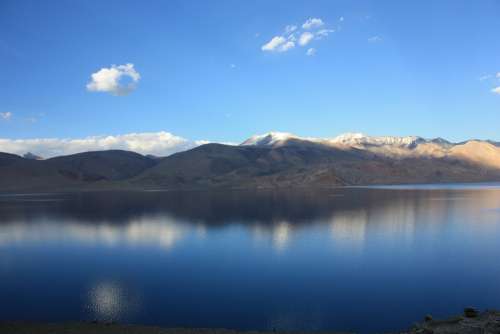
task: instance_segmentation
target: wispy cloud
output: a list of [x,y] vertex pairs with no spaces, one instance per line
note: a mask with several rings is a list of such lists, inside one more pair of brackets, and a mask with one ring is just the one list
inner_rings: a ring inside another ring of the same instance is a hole
[[319,29],[315,34],[315,38],[317,39],[321,39],[328,36],[330,33],[334,33],[336,31],[333,29]]
[[306,51],[306,55],[309,56],[314,56],[316,53],[316,49],[314,48],[310,48]]
[[13,115],[12,112],[0,112],[0,119],[5,120],[3,121],[7,121],[11,119]]
[[186,150],[210,142],[205,140],[195,141],[186,139],[182,137],[174,135],[168,132],[162,131],[161,132],[139,133],[134,133],[112,136],[93,136],[81,138],[47,138],[25,139],[4,139],[0,138],[0,143],[1,151],[21,155],[30,152],[45,158],[89,151],[117,149],[128,150],[144,154],[152,154],[158,156],[166,156],[177,152]]
[[[293,24],[289,24],[283,29],[284,33],[273,37],[266,43],[261,48],[262,51],[279,53],[288,51],[294,49],[297,45],[303,47],[315,40],[321,40],[337,30],[328,28],[321,28],[327,24],[320,18],[309,18],[300,26]],[[335,28],[340,30],[340,23],[345,20],[342,16],[338,21],[338,27]],[[313,55],[307,53],[307,55]]]
[[369,38],[368,37],[368,42],[371,43],[378,43],[383,41],[382,37],[378,36],[373,36]]
[[[500,79],[500,72],[498,72],[494,75],[488,74],[480,77],[479,80],[482,81],[491,79],[490,81],[494,82],[498,81],[495,79]],[[491,92],[495,94],[500,95],[500,86],[498,86],[492,89],[491,88]]]
[[[134,69],[134,65],[130,63],[123,65],[113,65],[109,68],[102,68],[91,75],[91,81],[86,85],[87,91],[109,93],[116,96],[127,95],[135,89],[138,82],[141,77],[139,73]],[[122,80],[127,77],[132,80],[127,84],[122,83]]]
[[493,75],[489,74],[485,74],[487,75],[483,75],[478,78],[479,81],[483,81],[493,78]]
[[295,31],[298,27],[295,25],[287,25],[285,28],[285,34],[289,34]]

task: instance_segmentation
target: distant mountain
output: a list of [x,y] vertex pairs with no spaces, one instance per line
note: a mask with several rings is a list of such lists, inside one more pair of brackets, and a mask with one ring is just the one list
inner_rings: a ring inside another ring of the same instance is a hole
[[306,149],[296,146],[279,147],[275,148],[244,146],[235,146],[216,144],[206,144],[188,151],[175,154],[162,159],[157,165],[134,178],[131,182],[136,185],[181,187],[211,187],[216,186],[239,187],[257,187],[330,184],[335,185],[341,185],[342,181],[337,179],[332,169],[327,166],[337,160],[346,162],[362,159],[356,152],[349,152],[319,145],[311,145]]
[[283,147],[300,143],[304,146],[313,144],[345,150],[361,150],[367,155],[371,154],[380,158],[399,159],[425,158],[458,160],[475,164],[488,168],[500,168],[499,151],[500,143],[489,141],[472,140],[460,143],[453,143],[442,138],[426,139],[416,136],[397,137],[391,136],[367,136],[360,133],[348,133],[332,138],[313,138],[299,137],[288,133],[273,132],[262,135],[254,136],[242,143],[243,146],[273,147]]
[[458,143],[453,143],[441,138],[427,139],[418,136],[398,137],[372,137],[356,133],[343,135],[332,138],[314,138],[300,137],[288,133],[273,132],[254,136],[238,145],[206,144],[187,151],[160,158],[124,151],[111,151],[89,152],[43,160],[34,160],[0,152],[0,191],[86,189],[201,189],[218,187],[244,188],[295,187],[324,187],[352,185],[455,182],[500,181],[500,146],[495,142],[474,140]]
[[38,160],[43,160],[43,157],[36,155],[30,152],[27,152],[27,153],[23,155],[23,158],[27,159]]
[[133,152],[114,150],[108,151],[88,152],[42,160],[29,159],[14,155],[2,153],[0,155],[0,190],[39,189],[52,189],[79,188],[96,182],[117,181],[133,177],[155,164],[154,160]]

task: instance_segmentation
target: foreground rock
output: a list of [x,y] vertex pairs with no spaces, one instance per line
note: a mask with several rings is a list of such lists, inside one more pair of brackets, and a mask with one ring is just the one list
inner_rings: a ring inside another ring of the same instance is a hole
[[466,309],[463,316],[458,316],[443,320],[428,320],[416,325],[410,330],[400,334],[456,334],[496,334],[500,333],[500,311],[487,311],[480,313],[472,309]]

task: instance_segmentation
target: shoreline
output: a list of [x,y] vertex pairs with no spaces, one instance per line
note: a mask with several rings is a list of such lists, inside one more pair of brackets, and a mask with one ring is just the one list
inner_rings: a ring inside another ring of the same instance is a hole
[[126,187],[122,186],[118,187],[73,187],[35,188],[28,188],[0,190],[0,196],[25,195],[59,194],[76,193],[111,192],[208,192],[231,191],[291,191],[314,190],[362,189],[387,190],[439,190],[441,189],[464,190],[480,188],[488,188],[495,189],[500,188],[500,181],[489,181],[487,182],[452,182],[430,183],[407,183],[352,185],[320,186],[279,186],[257,187],[200,187],[170,188],[166,187],[162,188],[152,187]]
[[[57,323],[45,323],[6,321],[4,322],[0,321],[0,333],[13,334],[122,334],[274,334],[278,333],[289,334],[325,333],[336,334],[345,334],[353,332],[325,331],[258,331],[243,331],[220,328],[165,328],[153,326],[130,325],[120,324],[112,322],[79,322]],[[414,325],[408,329],[393,333],[394,334],[469,334],[476,333],[489,334],[500,333],[500,311],[491,310],[487,310],[481,313],[471,308],[466,308],[463,315],[459,315],[444,319],[438,319],[434,320],[431,316],[426,316],[423,321]]]

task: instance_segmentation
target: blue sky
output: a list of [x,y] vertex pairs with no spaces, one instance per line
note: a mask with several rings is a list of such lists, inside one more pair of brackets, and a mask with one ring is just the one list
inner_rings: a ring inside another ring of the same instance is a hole
[[[0,117],[0,138],[81,138],[89,136],[165,131],[192,140],[209,140],[239,142],[253,134],[275,130],[291,132],[303,136],[332,137],[344,132],[361,132],[373,135],[420,135],[426,137],[440,136],[457,141],[472,138],[500,140],[500,95],[491,91],[500,85],[500,34],[500,2],[492,0],[464,1],[356,1],[350,0],[328,1],[89,1],[47,1],[3,0],[0,4]],[[133,63],[133,69],[140,77],[128,94],[117,95],[88,89],[92,74],[102,69]],[[286,25],[296,25],[294,48],[282,52],[263,50],[263,46],[276,36],[290,37],[284,32]],[[320,19],[323,25],[310,30],[315,37],[306,46],[300,46],[298,38],[306,30],[301,27],[310,18]],[[321,39],[316,35],[319,29],[336,30]],[[312,47],[314,55],[305,54]]]

